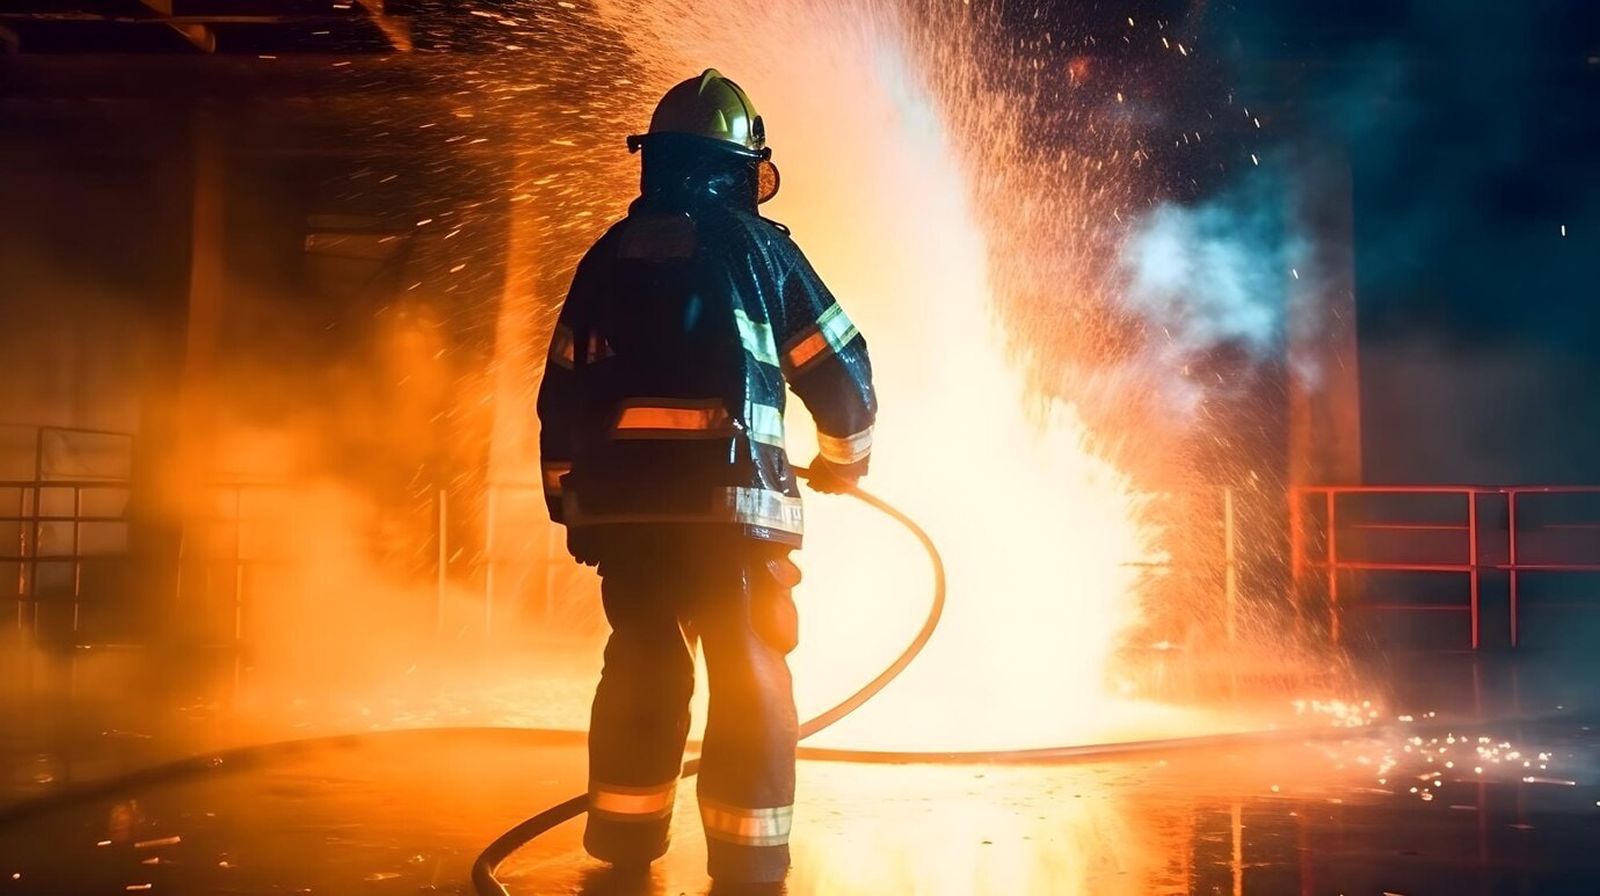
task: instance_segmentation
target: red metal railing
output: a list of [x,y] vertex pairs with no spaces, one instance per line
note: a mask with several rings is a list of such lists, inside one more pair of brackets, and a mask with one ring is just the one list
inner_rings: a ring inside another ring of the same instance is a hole
[[[1505,567],[1509,577],[1509,619],[1510,643],[1515,647],[1519,642],[1519,574],[1523,572],[1600,572],[1600,548],[1596,549],[1595,558],[1584,562],[1527,562],[1520,546],[1520,529],[1518,523],[1519,498],[1560,495],[1600,495],[1600,486],[1521,486],[1502,489],[1507,501],[1508,557]],[[1600,530],[1600,523],[1579,524],[1573,528]]]
[[[127,518],[123,512],[129,486],[122,482],[52,480],[47,481],[0,481],[0,497],[15,493],[15,513],[0,514],[0,525],[16,546],[16,554],[0,552],[0,566],[15,566],[16,622],[18,629],[36,629],[39,621],[41,568],[65,568],[66,580],[56,583],[71,602],[73,634],[80,628],[85,564],[100,560],[117,551],[84,544],[85,527],[116,528],[118,532],[111,542],[125,543]],[[85,495],[99,495],[90,502],[102,506],[98,512],[85,512]]]
[[[1336,485],[1295,487],[1290,494],[1290,565],[1296,596],[1305,595],[1313,573],[1325,580],[1330,610],[1330,632],[1335,641],[1342,637],[1341,572],[1401,572],[1462,574],[1468,578],[1467,603],[1435,605],[1365,602],[1364,609],[1397,612],[1457,612],[1469,614],[1470,648],[1480,648],[1482,628],[1482,575],[1485,570],[1505,571],[1509,580],[1508,628],[1512,647],[1520,642],[1520,574],[1528,572],[1600,572],[1600,545],[1591,558],[1556,562],[1527,562],[1517,507],[1531,496],[1600,494],[1600,486],[1483,486],[1469,485],[1403,486]],[[1436,522],[1411,519],[1348,524],[1348,528],[1372,532],[1461,533],[1461,560],[1377,560],[1341,555],[1341,498],[1348,496],[1419,498],[1430,496],[1452,496],[1464,499],[1465,519],[1457,522]],[[1504,561],[1484,545],[1483,506],[1485,499],[1495,500],[1495,509],[1504,508]],[[1307,530],[1308,511],[1320,514],[1320,547],[1315,549],[1313,533]],[[1567,528],[1600,530],[1600,523],[1571,525]]]

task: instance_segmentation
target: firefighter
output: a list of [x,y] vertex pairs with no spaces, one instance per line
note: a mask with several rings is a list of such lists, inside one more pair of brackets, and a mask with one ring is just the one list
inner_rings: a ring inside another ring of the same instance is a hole
[[785,382],[816,420],[820,452],[811,465],[811,487],[824,492],[846,491],[867,471],[876,407],[866,342],[783,227],[757,214],[779,185],[761,118],[740,86],[710,69],[668,90],[653,114],[647,134],[628,137],[629,151],[642,152],[641,194],[580,261],[555,330],[538,401],[543,477],[551,518],[566,527],[568,548],[578,561],[598,566],[610,634],[589,733],[590,808],[584,842],[589,854],[616,867],[640,869],[664,854],[689,721],[695,650],[704,645],[710,700],[697,793],[711,875],[720,887],[781,883],[788,870],[798,724],[786,656],[797,644],[797,616],[791,593],[801,576],[788,554],[801,545],[804,512],[784,442]]

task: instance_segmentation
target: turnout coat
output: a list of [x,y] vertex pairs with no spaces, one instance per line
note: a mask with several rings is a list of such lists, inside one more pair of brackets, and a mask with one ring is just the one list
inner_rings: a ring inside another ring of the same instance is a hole
[[555,327],[538,404],[543,485],[551,518],[569,528],[569,546],[578,559],[593,563],[611,540],[647,530],[731,533],[744,538],[798,548],[804,529],[803,508],[784,440],[785,382],[817,421],[820,455],[831,464],[863,473],[871,451],[876,406],[866,342],[783,227],[721,197],[712,184],[704,189],[648,192],[583,256]]

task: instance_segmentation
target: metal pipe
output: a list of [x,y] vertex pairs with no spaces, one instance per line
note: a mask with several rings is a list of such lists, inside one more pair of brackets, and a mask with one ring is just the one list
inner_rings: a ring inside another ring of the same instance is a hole
[[71,545],[73,576],[73,608],[72,629],[75,641],[80,628],[81,600],[82,555],[81,546],[82,487],[73,487],[73,518],[71,524]]
[[31,626],[33,634],[37,636],[39,628],[39,604],[37,586],[41,526],[40,515],[42,496],[42,489],[37,480],[33,488],[32,508],[34,515],[32,526],[32,553],[29,564],[27,588],[31,615]]
[[1475,490],[1468,490],[1467,495],[1469,515],[1469,557],[1471,650],[1479,650],[1481,621],[1480,616],[1480,587],[1477,498],[1479,493]]
[[25,616],[27,581],[26,559],[28,552],[27,530],[24,524],[25,501],[27,493],[24,488],[18,487],[17,491],[18,501],[17,518],[18,549],[16,607],[16,622],[19,638],[25,637]]
[[1508,562],[1509,634],[1510,646],[1517,647],[1519,640],[1519,590],[1518,567],[1517,489],[1507,490],[1508,524]]

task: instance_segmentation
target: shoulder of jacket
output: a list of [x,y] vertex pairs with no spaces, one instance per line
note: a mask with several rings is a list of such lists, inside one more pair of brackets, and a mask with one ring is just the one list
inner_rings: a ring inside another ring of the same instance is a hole
[[628,217],[624,217],[611,223],[602,234],[596,238],[580,260],[580,264],[589,260],[602,253],[615,244],[628,227],[630,222]]
[[752,211],[736,209],[727,213],[729,218],[734,220],[755,238],[760,239],[770,239],[777,235],[787,239],[791,232],[790,228],[782,223],[762,216]]

